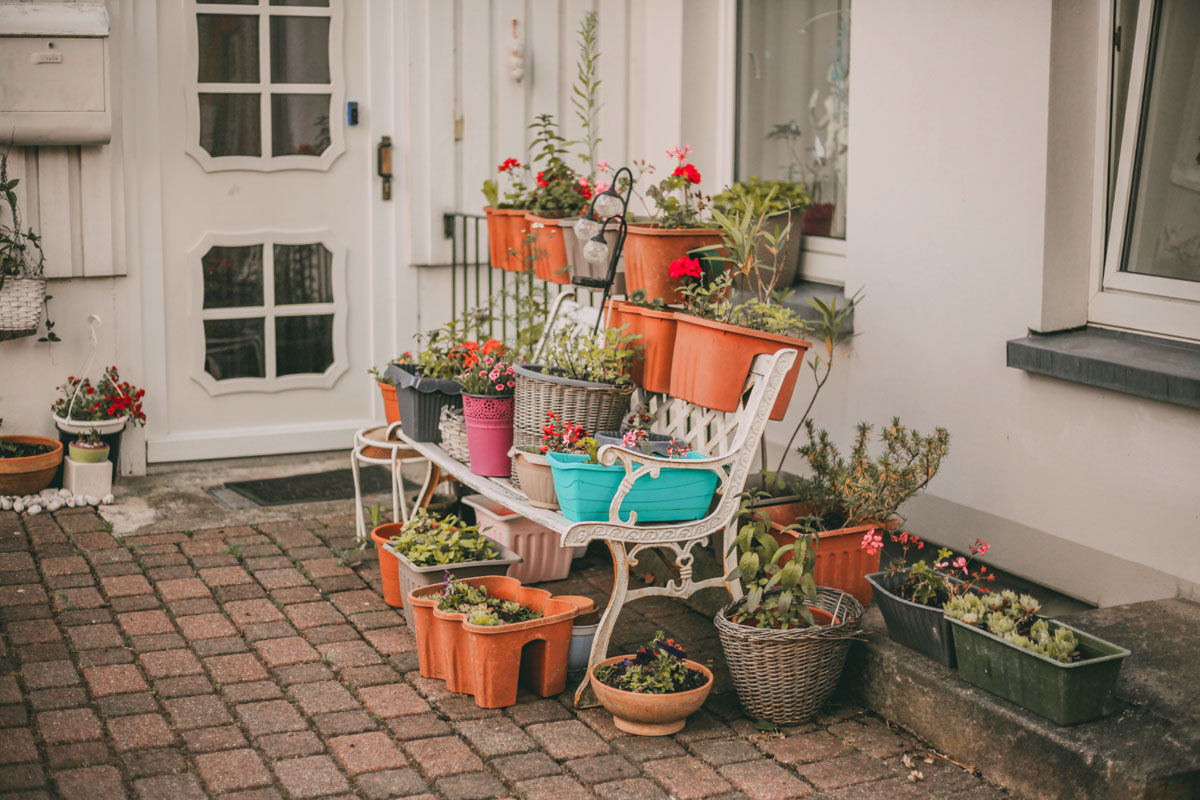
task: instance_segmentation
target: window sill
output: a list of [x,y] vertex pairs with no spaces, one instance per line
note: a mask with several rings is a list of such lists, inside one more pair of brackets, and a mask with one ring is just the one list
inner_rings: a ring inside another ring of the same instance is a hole
[[1034,334],[1007,342],[1007,365],[1024,371],[1163,402],[1200,409],[1200,345],[1091,327],[1052,334]]

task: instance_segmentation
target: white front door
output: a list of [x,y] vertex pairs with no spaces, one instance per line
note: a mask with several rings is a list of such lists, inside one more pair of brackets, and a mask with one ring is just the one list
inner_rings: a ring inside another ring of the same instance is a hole
[[[378,345],[372,332],[373,291],[390,284],[386,269],[371,257],[372,219],[380,219],[380,181],[375,176],[376,142],[381,131],[368,124],[368,79],[392,62],[385,42],[368,41],[370,5],[348,0],[181,0],[158,5],[163,274],[162,299],[148,298],[148,331],[161,327],[166,414],[148,427],[148,460],[164,461],[348,448],[353,430],[371,422],[376,404],[367,373]],[[350,102],[361,103],[357,126],[347,107]],[[393,195],[386,212],[396,216],[400,198]]]

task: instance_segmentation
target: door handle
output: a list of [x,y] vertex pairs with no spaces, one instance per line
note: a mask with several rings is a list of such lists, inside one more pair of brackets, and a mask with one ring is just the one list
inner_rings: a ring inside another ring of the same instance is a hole
[[392,144],[390,136],[382,136],[377,149],[377,174],[382,180],[382,200],[387,201],[391,200],[392,190]]

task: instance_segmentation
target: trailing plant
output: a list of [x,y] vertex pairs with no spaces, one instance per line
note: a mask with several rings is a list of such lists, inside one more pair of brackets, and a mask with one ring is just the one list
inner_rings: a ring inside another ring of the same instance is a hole
[[1069,663],[1079,659],[1078,642],[1073,632],[1057,625],[1052,629],[1049,620],[1036,618],[1041,606],[1038,600],[1030,595],[1006,590],[981,596],[970,592],[952,599],[944,605],[945,615],[972,626],[983,628],[1004,640],[1062,663]]
[[[530,188],[525,184],[529,179],[529,170],[527,165],[523,165],[515,158],[509,157],[496,168],[501,180],[490,179],[485,180],[482,189],[489,207],[497,209],[523,209],[529,206]],[[503,188],[504,194],[501,200],[501,193]]]
[[749,208],[772,215],[791,210],[803,211],[813,203],[805,183],[788,180],[764,180],[755,175],[745,180],[736,182],[713,198],[713,208],[728,214],[739,212]]
[[[704,195],[698,187],[701,181],[700,171],[686,160],[692,151],[691,145],[683,145],[668,150],[667,155],[676,160],[676,166],[669,176],[647,188],[646,195],[656,206],[650,220],[663,228],[707,227],[700,217],[711,199]],[[653,172],[654,168],[642,161],[639,176],[644,172]]]
[[[8,178],[8,153],[3,151],[0,155],[0,194],[9,210],[10,224],[0,224],[0,291],[8,277],[19,278],[43,279],[45,259],[40,237],[32,228],[22,229],[20,210],[15,189],[20,183],[20,178]],[[36,341],[52,343],[62,341],[53,330],[55,323],[50,319],[48,302],[53,296],[44,294],[43,306],[45,311],[46,335]]]
[[541,442],[538,449],[543,454],[551,452],[562,453],[578,453],[587,451],[586,440],[591,437],[591,432],[581,426],[569,421],[562,421],[559,415],[552,411],[546,411],[546,422],[542,427],[542,433]]
[[402,526],[401,533],[390,540],[395,550],[416,566],[425,566],[494,560],[500,558],[500,552],[491,541],[481,534],[477,525],[470,525],[453,514],[440,516],[418,507],[408,522]]
[[[926,544],[920,538],[905,531],[888,531],[889,540],[902,546],[902,555],[887,566],[884,571],[890,576],[901,575],[904,580],[890,592],[905,599],[927,606],[940,606],[949,600],[972,591],[975,582],[992,582],[995,576],[983,565],[973,566],[974,559],[987,553],[990,544],[977,538],[970,548],[970,556],[957,556],[948,548],[941,547],[932,563],[922,559],[908,565],[909,550],[922,550]],[[884,546],[883,534],[873,529],[863,536],[859,547],[872,556],[880,552]]]
[[572,102],[584,136],[579,144],[583,146],[583,151],[579,156],[584,163],[587,171],[586,179],[592,187],[596,187],[598,163],[597,159],[599,147],[602,140],[599,135],[597,117],[602,105],[598,98],[598,92],[601,82],[598,76],[598,11],[590,10],[585,13],[578,30],[578,51],[576,80],[572,88]]
[[[753,508],[753,504],[766,498],[765,493],[742,493],[737,517],[743,522],[728,552],[739,553],[737,566],[726,575],[726,581],[741,580],[745,594],[732,613],[733,622],[760,628],[785,629],[813,626],[817,624],[807,604],[815,600],[817,588],[813,574],[816,558],[817,537],[813,528],[805,522],[795,522],[783,528],[781,532],[794,534],[795,540],[782,546],[771,533],[770,518],[764,510]],[[790,553],[791,559],[781,567],[780,561]]]
[[627,333],[628,324],[618,328],[603,328],[597,335],[588,337],[577,337],[566,327],[555,332],[547,346],[545,354],[545,368],[553,374],[577,380],[624,386],[631,385],[629,371],[642,347],[635,342],[642,335]]
[[826,431],[816,432],[811,419],[805,423],[809,441],[798,450],[806,458],[812,472],[809,498],[821,511],[834,513],[841,517],[838,527],[869,522],[884,524],[898,517],[897,510],[905,502],[928,485],[936,474],[949,449],[949,432],[939,427],[927,437],[902,425],[897,417],[880,431],[884,450],[876,459],[868,451],[872,426],[866,423],[859,424],[849,460],[844,459]]
[[144,390],[121,380],[116,366],[109,366],[94,386],[88,378],[80,379],[72,376],[59,387],[59,396],[52,404],[53,414],[75,421],[100,421],[113,420],[127,416],[132,425],[145,425],[146,417],[143,408]]
[[670,694],[692,690],[702,686],[709,680],[704,674],[687,666],[685,648],[659,630],[653,638],[634,655],[612,665],[597,666],[594,671],[597,680],[611,687],[624,691],[647,694]]
[[468,365],[466,370],[459,376],[458,380],[464,393],[476,395],[499,396],[512,396],[515,388],[515,375],[512,363],[501,358],[504,353],[503,346],[487,351],[488,345],[498,340],[489,340],[484,346],[474,363]]
[[444,584],[438,600],[438,608],[444,611],[465,613],[467,622],[475,625],[496,626],[518,623],[541,618],[543,613],[514,600],[508,600],[489,595],[486,586],[476,586],[457,580],[447,571],[444,577]]
[[568,141],[558,133],[557,127],[551,114],[539,114],[529,128],[535,131],[531,146],[534,163],[543,167],[535,175],[535,185],[529,199],[529,208],[536,213],[546,215],[579,213],[593,195],[587,176],[579,176],[567,163],[564,157],[568,154]]

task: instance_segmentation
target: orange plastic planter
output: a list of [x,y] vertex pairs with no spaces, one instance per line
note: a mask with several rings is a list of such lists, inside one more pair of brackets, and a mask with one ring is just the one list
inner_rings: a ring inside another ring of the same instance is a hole
[[[403,593],[399,580],[399,566],[395,555],[385,550],[383,546],[397,531],[398,525],[391,523],[374,528],[371,533],[371,537],[376,545],[377,557],[379,562],[382,586],[385,602],[390,606],[399,608],[403,606]],[[385,531],[387,535],[383,535],[379,531]]]
[[519,602],[542,612],[542,618],[525,622],[499,626],[481,626],[468,623],[463,613],[442,611],[436,607],[443,584],[421,587],[410,592],[407,599],[413,611],[420,673],[424,676],[444,680],[449,690],[473,695],[480,708],[500,708],[516,704],[518,677],[535,693],[545,698],[561,693],[566,687],[567,663],[573,620],[579,613],[579,606],[571,599],[553,597],[547,591],[524,586],[515,579],[499,575],[466,579],[467,584],[486,587],[489,595]]
[[386,422],[390,424],[400,421],[400,415],[395,385],[387,383],[379,382],[378,384],[383,400]]
[[640,334],[642,338],[635,343],[642,346],[642,351],[630,371],[631,378],[648,392],[659,393],[669,392],[677,326],[674,312],[657,310],[636,305],[630,302],[610,300],[607,326],[611,328],[617,328],[627,323],[626,333]]
[[493,267],[516,272],[525,272],[528,268],[525,259],[526,209],[495,209],[488,207],[484,209],[488,227],[489,255]]
[[[818,533],[818,543],[814,574],[815,584],[840,589],[852,595],[865,606],[871,603],[873,592],[865,576],[879,571],[881,554],[878,550],[872,556],[860,547],[863,536],[867,531],[883,527],[876,524],[867,524]],[[796,538],[793,533],[781,531],[789,522],[773,522],[770,533],[780,545],[791,544]],[[792,559],[790,553],[780,559],[780,567]]]
[[647,301],[660,296],[666,304],[680,304],[685,300],[677,289],[678,281],[670,278],[668,270],[671,262],[696,248],[722,243],[722,237],[716,230],[707,228],[692,228],[664,229],[652,224],[629,225],[624,247],[627,294],[639,288],[645,290]]
[[669,394],[704,407],[727,412],[736,410],[754,357],[760,354],[770,354],[786,348],[798,349],[798,356],[786,375],[770,416],[770,420],[782,420],[786,415],[805,353],[811,345],[810,341],[756,331],[676,312],[677,325],[673,355]]
[[559,284],[570,284],[566,246],[558,218],[544,217],[530,213],[525,215],[524,219],[533,238],[531,253],[536,278]]

